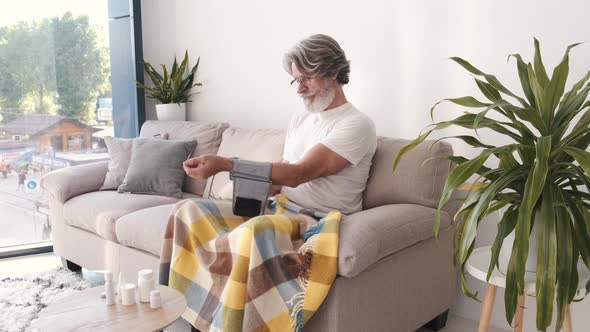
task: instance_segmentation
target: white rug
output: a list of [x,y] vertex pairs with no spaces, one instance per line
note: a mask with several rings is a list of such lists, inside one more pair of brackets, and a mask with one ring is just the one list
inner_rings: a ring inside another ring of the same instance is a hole
[[6,332],[27,331],[31,321],[37,318],[39,312],[51,302],[56,299],[77,290],[82,290],[89,287],[89,283],[78,275],[64,268],[59,268],[43,272],[27,275],[20,277],[7,278],[0,280],[0,332]]

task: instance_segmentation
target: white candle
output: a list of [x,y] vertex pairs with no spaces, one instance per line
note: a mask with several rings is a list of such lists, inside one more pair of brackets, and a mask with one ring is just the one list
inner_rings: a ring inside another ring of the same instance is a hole
[[152,290],[150,293],[150,307],[154,309],[160,308],[162,306],[162,302],[161,295],[159,290]]
[[135,304],[135,295],[136,287],[134,284],[128,283],[126,284],[125,284],[120,288],[121,292],[121,301],[123,305],[130,305]]

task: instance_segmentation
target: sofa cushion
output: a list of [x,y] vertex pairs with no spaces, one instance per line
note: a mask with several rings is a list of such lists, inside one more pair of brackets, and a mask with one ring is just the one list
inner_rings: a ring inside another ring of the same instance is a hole
[[451,161],[441,158],[433,158],[452,154],[452,148],[450,144],[443,142],[438,142],[431,148],[433,141],[425,141],[404,155],[396,171],[392,173],[393,163],[400,149],[411,141],[407,140],[379,137],[377,149],[373,158],[373,162],[363,200],[363,209],[369,209],[381,205],[403,203],[421,205],[436,208],[442,193],[445,181],[451,169]]
[[[343,216],[340,228],[338,267],[340,275],[347,277],[354,277],[381,259],[415,244],[433,237],[433,228],[436,210],[432,208],[410,204],[391,204],[377,207],[347,216]],[[441,230],[450,226],[450,216],[444,210],[441,214]]]
[[107,174],[106,174],[104,183],[100,190],[113,190],[118,188],[122,183],[126,175],[131,157],[134,139],[119,138],[107,136],[103,139],[108,150],[110,157]]
[[[104,183],[100,190],[113,190],[118,188],[122,184],[128,169],[133,149],[134,139],[106,136],[104,139],[105,144],[109,153],[110,159],[107,172]],[[164,134],[153,135],[155,139],[167,139],[168,134],[164,133]]]
[[133,151],[127,172],[123,182],[118,188],[118,192],[124,192],[144,194],[154,194],[182,198],[182,188],[185,175],[183,168],[183,163],[191,153],[195,145],[196,141],[185,140],[163,140],[139,138],[134,140],[133,145]]
[[161,253],[163,239],[166,226],[171,212],[175,204],[168,204],[139,210],[123,216],[116,221],[116,236],[120,244],[129,247],[145,251],[153,254],[159,257]]
[[[285,138],[285,131],[270,129],[254,129],[228,128],[223,134],[221,144],[218,151],[218,155],[229,157],[235,157],[255,161],[267,161],[272,162],[281,161],[282,157]],[[233,195],[233,184],[229,177],[229,172],[222,172],[217,174],[214,178],[210,178],[205,192],[205,196],[209,194],[211,198],[220,199],[232,199]]]
[[[124,194],[120,194],[114,191],[97,191],[74,197],[64,203],[63,210],[63,216],[66,224],[90,231],[110,241],[117,242],[115,221],[121,217],[127,214],[138,210],[161,205],[177,203],[180,199],[171,197],[152,195]],[[197,197],[196,195],[184,193],[184,198]]]
[[[220,122],[212,123],[207,123],[196,121],[159,121],[151,120],[145,122],[141,129],[140,137],[144,137],[148,138],[159,133],[168,133],[168,140],[196,140],[197,143],[191,155],[194,157],[205,154],[216,154],[221,142],[222,134],[229,126],[229,124]],[[192,193],[202,197],[207,181],[196,179],[186,176],[184,180],[183,187],[183,192]]]

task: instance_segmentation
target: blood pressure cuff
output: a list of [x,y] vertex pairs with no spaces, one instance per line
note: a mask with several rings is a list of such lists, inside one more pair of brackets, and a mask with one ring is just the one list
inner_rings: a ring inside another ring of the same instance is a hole
[[271,178],[272,172],[272,163],[268,162],[260,162],[236,159],[233,159],[233,166],[230,175],[230,179],[234,181],[233,190],[233,201],[232,206],[234,215],[249,217],[253,217],[264,214],[265,209],[272,184]]

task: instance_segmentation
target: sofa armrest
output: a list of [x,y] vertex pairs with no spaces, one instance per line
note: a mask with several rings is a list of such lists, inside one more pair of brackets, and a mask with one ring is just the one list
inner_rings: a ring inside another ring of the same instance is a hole
[[[436,212],[434,208],[410,204],[390,204],[372,208],[344,217],[340,227],[338,269],[338,274],[350,278],[354,277],[383,258],[409,247],[417,243],[433,237],[433,228]],[[441,231],[451,225],[451,218],[444,210],[441,214]]]
[[46,174],[41,180],[41,187],[58,201],[63,204],[70,198],[86,193],[99,190],[103,185],[108,168],[109,161],[101,161],[97,162],[59,169]]

